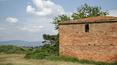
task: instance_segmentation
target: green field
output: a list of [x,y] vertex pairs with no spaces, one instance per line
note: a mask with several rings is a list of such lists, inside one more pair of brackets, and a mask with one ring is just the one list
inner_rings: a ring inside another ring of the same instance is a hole
[[[66,61],[34,60],[34,59],[26,59],[24,58],[25,55],[24,54],[0,54],[0,65],[91,65],[91,64],[81,64],[77,62],[66,62]],[[93,65],[93,64],[92,65]]]

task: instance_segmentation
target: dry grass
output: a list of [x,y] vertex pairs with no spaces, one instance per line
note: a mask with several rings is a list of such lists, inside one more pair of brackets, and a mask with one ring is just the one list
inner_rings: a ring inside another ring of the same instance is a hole
[[0,56],[0,65],[92,65],[90,64],[82,64],[75,62],[71,62],[61,61],[57,61],[43,60],[39,60],[29,59],[25,59],[23,53],[22,55],[20,54],[3,54],[1,55]]

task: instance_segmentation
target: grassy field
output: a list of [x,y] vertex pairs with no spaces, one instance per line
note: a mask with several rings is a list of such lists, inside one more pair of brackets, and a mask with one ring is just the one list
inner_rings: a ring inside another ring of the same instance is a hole
[[77,62],[71,62],[61,61],[57,61],[43,60],[39,60],[29,59],[25,59],[23,54],[0,54],[0,65],[92,65],[90,64],[81,64]]

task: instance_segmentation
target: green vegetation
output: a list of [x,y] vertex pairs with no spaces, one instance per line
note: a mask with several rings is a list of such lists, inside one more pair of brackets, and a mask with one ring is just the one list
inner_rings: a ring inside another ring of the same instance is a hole
[[63,23],[62,22],[70,20],[70,17],[66,15],[61,15],[59,16],[54,18],[53,22],[51,23],[55,24],[55,29],[58,29],[59,23]]
[[3,53],[8,54],[19,53],[17,54],[25,53],[27,51],[22,48],[10,45],[3,45],[1,46],[0,47],[0,53],[3,54],[1,53],[5,54]]
[[25,58],[29,58],[38,59],[44,59],[50,56],[58,56],[58,53],[56,48],[55,45],[47,44],[46,44],[40,48],[37,49],[33,51],[26,54]]
[[8,64],[0,64],[1,65],[14,65],[10,63],[6,63]]
[[44,45],[32,51],[27,53],[25,57],[26,58],[40,59],[42,59],[46,58],[50,56],[58,56],[59,54],[59,46],[58,41],[59,43],[58,38],[59,35],[55,36],[57,35],[50,35],[44,34],[43,36],[44,40],[43,43]]
[[59,22],[60,23],[67,21],[71,19],[75,20],[85,18],[92,17],[101,16],[105,16],[109,14],[108,12],[102,10],[101,7],[95,6],[91,6],[87,4],[83,4],[85,5],[80,5],[82,6],[78,8],[76,13],[75,11],[71,16],[64,15],[60,15],[57,17],[55,17],[52,23],[55,24],[55,29],[58,29]]
[[103,16],[108,15],[108,12],[104,11],[102,11],[101,7],[96,6],[92,6],[85,4],[83,5],[79,8],[76,10],[78,11],[72,14],[72,18],[75,20],[76,19],[86,18],[90,17]]

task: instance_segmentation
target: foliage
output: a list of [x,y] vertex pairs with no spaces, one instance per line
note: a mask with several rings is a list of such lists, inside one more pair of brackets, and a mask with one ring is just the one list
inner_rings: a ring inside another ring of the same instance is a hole
[[[82,4],[80,8],[78,8],[77,12],[74,13],[70,16],[64,15],[60,15],[54,18],[53,22],[51,23],[55,24],[55,28],[57,31],[59,23],[61,23],[65,21],[67,21],[71,19],[75,19],[73,20],[84,18],[92,17],[99,16],[103,16],[108,15],[108,12],[102,10],[101,7],[95,6],[91,6],[87,4],[84,4],[83,6]],[[71,17],[71,18],[70,19],[70,17]]]
[[43,39],[44,39],[43,43],[48,44],[52,44],[53,45],[57,43],[58,43],[59,39],[58,41],[58,35],[55,35],[43,34]]
[[58,56],[58,45],[54,44],[53,45],[51,44],[44,44],[42,47],[38,48],[35,50],[26,54],[25,57],[26,58],[39,59],[44,59],[52,55]]
[[62,22],[70,20],[70,19],[71,18],[66,15],[61,15],[59,16],[54,18],[53,22],[51,23],[55,24],[55,29],[59,29],[58,28],[59,23],[63,23]]
[[49,44],[45,44],[45,45],[40,48],[39,48],[34,51],[30,52],[25,55],[25,58],[40,59],[44,59],[49,56],[54,55],[58,55],[58,51],[56,51],[56,47],[53,45]]
[[43,40],[44,45],[39,48],[38,48],[33,51],[26,54],[25,58],[29,58],[38,59],[43,59],[48,57],[49,56],[53,56],[51,55],[57,56],[59,53],[58,54],[59,50],[58,39],[58,35],[52,35],[45,34],[43,35],[44,41]]
[[3,45],[1,46],[0,47],[0,53],[12,54],[15,53],[25,53],[25,50],[22,48],[10,45]]
[[48,53],[46,52],[44,52],[40,51],[42,52],[38,52],[30,53],[26,54],[25,58],[34,59],[44,59],[47,55],[48,57]]
[[101,7],[96,6],[92,6],[85,4],[83,5],[77,10],[78,11],[72,14],[73,19],[78,19],[91,17],[100,16],[104,16],[108,14],[108,12],[104,11],[101,10]]
[[[49,35],[49,34],[45,34],[43,36],[44,41],[43,42],[45,45],[42,47],[42,49],[45,49],[49,47],[51,49],[53,50],[54,54],[58,54],[59,51],[59,34],[56,35]],[[45,46],[48,46],[48,47]],[[49,45],[48,45],[49,44]],[[50,46],[50,47],[49,47]]]

